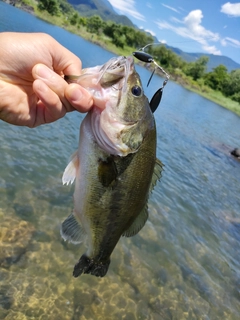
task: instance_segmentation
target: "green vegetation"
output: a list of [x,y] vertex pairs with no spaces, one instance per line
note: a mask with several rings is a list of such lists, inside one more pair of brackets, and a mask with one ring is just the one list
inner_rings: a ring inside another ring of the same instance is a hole
[[[89,17],[80,16],[78,11],[74,10],[72,6],[65,0],[22,0],[22,2],[33,7],[36,15],[40,18],[51,23],[58,25],[74,33],[78,34],[84,38],[97,44],[119,55],[127,55],[139,48],[154,42],[154,38],[149,34],[133,27],[115,23],[112,21],[104,21],[100,16],[96,15]],[[202,56],[194,62],[188,63],[163,45],[154,46],[149,46],[148,51],[161,66],[171,75],[171,79],[182,85],[188,89],[193,91],[240,115],[240,69],[234,70],[229,73],[224,65],[219,65],[210,72],[206,72],[206,68],[208,61],[208,57]]]
[[223,65],[219,65],[210,72],[206,72],[206,68],[208,61],[208,57],[203,56],[196,60],[195,62],[187,63],[170,50],[169,50],[164,46],[153,47],[153,46],[149,48],[149,52],[160,64],[164,68],[171,74],[171,78],[178,82],[187,88],[194,91],[215,102],[239,114],[240,114],[240,69],[234,70],[229,73],[227,72],[227,68]]
[[43,11],[45,10],[51,15],[58,15],[59,13],[59,6],[57,0],[39,0],[38,6],[39,10]]

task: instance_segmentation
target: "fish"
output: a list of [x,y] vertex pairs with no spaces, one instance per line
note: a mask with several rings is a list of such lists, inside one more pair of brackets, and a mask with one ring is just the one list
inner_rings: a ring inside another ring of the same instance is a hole
[[99,277],[104,277],[109,269],[111,255],[121,236],[131,237],[137,234],[144,226],[148,218],[148,200],[151,193],[161,176],[163,165],[161,161],[156,158],[156,151],[157,141],[155,120],[147,98],[144,93],[140,77],[135,69],[133,56],[125,57],[121,56],[110,59],[105,65],[84,69],[80,76],[67,76],[67,82],[75,82],[87,89],[93,96],[93,106],[81,123],[78,149],[73,155],[63,174],[62,180],[63,184],[72,184],[75,180],[74,201],[74,208],[72,213],[63,221],[60,232],[64,240],[77,244],[85,242],[87,249],[74,266],[73,276],[77,277],[83,274],[89,274]]

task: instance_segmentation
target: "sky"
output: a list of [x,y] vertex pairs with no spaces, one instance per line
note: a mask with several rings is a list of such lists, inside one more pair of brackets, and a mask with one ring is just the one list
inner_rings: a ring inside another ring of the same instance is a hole
[[108,0],[117,13],[126,15],[136,26],[149,32],[157,38],[160,42],[165,43],[170,46],[178,48],[186,52],[199,52],[227,56],[240,64],[240,2],[229,2],[222,0],[150,0]]

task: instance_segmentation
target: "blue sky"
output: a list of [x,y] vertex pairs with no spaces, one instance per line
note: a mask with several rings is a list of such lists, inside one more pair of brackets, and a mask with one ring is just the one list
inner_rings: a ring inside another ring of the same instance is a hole
[[186,52],[200,52],[228,56],[240,64],[240,2],[230,2],[219,0],[182,0],[180,1],[174,0],[109,0],[115,11],[119,14],[123,14],[129,17],[133,23],[139,27],[152,33],[158,40],[171,46],[179,48]]

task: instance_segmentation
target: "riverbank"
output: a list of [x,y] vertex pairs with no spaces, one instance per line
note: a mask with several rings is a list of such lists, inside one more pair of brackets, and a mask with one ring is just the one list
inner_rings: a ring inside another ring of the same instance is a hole
[[[112,39],[102,34],[100,36],[96,34],[89,33],[85,27],[81,26],[81,27],[72,25],[69,21],[69,17],[60,13],[58,16],[51,16],[48,12],[44,11],[40,11],[37,6],[37,1],[33,0],[6,0],[5,2],[21,9],[28,12],[45,21],[52,24],[57,25],[73,33],[78,35],[87,40],[92,42],[117,55],[128,55],[136,49],[126,46],[123,49],[115,46],[112,42]],[[240,115],[240,104],[226,97],[220,92],[213,90],[199,81],[195,81],[191,78],[187,76],[179,69],[176,69],[172,71],[166,70],[170,75],[170,79],[176,82],[181,85],[187,89],[196,93],[214,102],[223,107],[228,109],[237,114]]]

